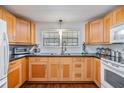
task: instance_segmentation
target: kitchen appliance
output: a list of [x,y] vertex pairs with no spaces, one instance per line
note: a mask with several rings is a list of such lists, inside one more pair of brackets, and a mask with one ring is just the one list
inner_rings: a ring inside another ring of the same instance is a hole
[[111,27],[110,32],[110,42],[113,43],[124,43],[124,24],[121,24]]
[[9,47],[7,35],[6,30],[7,29],[6,22],[0,19],[0,88],[6,88],[7,86],[7,74],[8,70],[9,58]]
[[123,60],[120,62],[118,62],[102,58],[101,59],[101,87],[106,88],[124,88],[124,61]]
[[102,56],[111,56],[111,49],[110,48],[106,48],[102,47],[101,48],[99,47],[96,49],[97,53],[95,54],[98,54]]
[[29,51],[30,49],[26,47],[15,47],[13,50],[13,54],[17,55],[22,54],[29,54]]

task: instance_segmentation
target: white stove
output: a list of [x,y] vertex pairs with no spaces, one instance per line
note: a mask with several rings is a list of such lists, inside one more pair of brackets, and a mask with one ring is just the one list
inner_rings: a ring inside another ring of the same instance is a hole
[[114,61],[109,60],[107,59],[101,58],[101,87],[104,88],[124,88],[124,64]]

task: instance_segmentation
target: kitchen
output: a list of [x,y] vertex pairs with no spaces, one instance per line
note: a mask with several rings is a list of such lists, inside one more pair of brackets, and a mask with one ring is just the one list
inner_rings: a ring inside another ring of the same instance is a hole
[[[0,61],[1,59],[0,68],[0,89],[5,87],[10,88],[123,88],[124,86],[124,29],[124,6],[110,5],[79,5],[75,6],[71,5],[60,6],[62,5],[52,6],[48,5],[44,6],[40,5],[39,6],[27,5],[20,6],[7,5],[0,6],[0,28],[1,30],[0,35],[0,40],[1,46],[0,50],[2,51]],[[51,15],[48,14],[51,13]]]

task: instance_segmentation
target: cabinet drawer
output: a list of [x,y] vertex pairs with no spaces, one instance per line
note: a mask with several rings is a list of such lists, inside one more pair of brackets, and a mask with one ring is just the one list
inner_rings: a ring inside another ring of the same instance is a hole
[[82,58],[78,57],[76,57],[72,59],[74,63],[75,62],[81,62],[82,60]]
[[46,57],[31,57],[33,58],[29,58],[29,62],[48,62],[48,58]]
[[21,65],[20,60],[15,60],[17,61],[14,61],[10,63],[9,64],[9,71],[10,71],[16,66]]

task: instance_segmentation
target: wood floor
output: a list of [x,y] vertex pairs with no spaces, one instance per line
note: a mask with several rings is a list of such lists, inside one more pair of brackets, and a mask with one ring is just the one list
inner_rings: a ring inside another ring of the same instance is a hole
[[22,88],[99,88],[95,85],[97,84],[91,83],[33,83],[28,82],[24,83],[21,87]]

